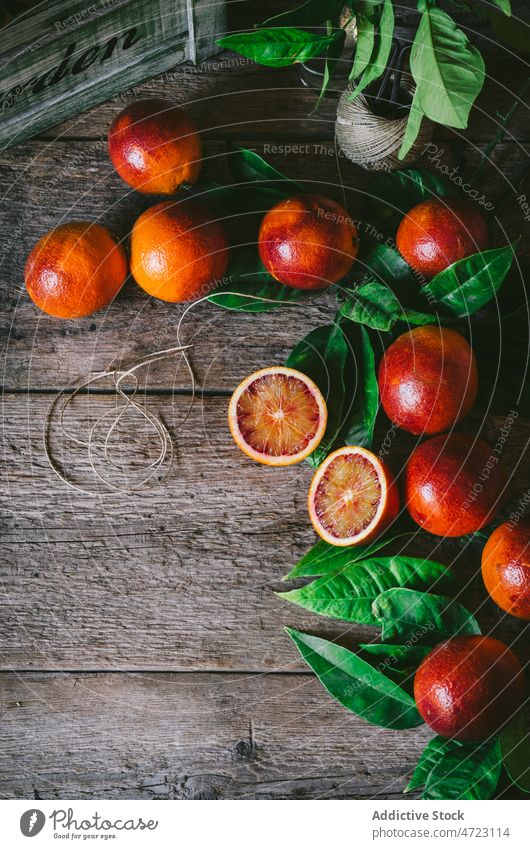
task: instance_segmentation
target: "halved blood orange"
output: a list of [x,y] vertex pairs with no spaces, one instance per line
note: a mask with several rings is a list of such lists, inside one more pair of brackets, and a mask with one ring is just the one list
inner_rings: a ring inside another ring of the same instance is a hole
[[231,433],[238,447],[250,457],[265,465],[282,466],[294,464],[303,460],[318,446],[325,432],[327,421],[327,407],[321,392],[313,381],[301,372],[287,367],[270,367],[255,372],[241,382],[230,399],[228,416]]
[[372,540],[395,519],[399,510],[399,495],[396,483],[386,464],[370,451],[359,446],[346,446],[331,453],[317,470],[310,485],[308,500],[309,515],[316,531],[326,542],[339,546],[347,546]]

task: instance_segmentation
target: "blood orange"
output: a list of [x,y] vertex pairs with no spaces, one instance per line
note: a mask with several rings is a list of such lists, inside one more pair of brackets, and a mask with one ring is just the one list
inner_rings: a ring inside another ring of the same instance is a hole
[[396,484],[388,467],[375,455],[367,449],[356,446],[346,446],[335,451],[321,464],[314,476],[309,490],[308,501],[309,514],[315,530],[326,542],[340,546],[353,545],[373,539],[396,518],[399,510],[399,496]]
[[283,466],[294,464],[303,460],[318,446],[325,432],[327,421],[327,410],[324,398],[315,383],[303,373],[287,367],[269,367],[253,373],[238,385],[230,400],[228,416],[231,433],[238,447],[251,458],[266,465]]

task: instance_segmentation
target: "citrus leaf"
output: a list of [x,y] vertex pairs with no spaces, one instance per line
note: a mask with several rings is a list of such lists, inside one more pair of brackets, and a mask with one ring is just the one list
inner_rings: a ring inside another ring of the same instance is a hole
[[308,459],[311,465],[315,467],[319,465],[330,451],[340,431],[343,421],[343,408],[345,393],[344,373],[348,355],[348,346],[339,322],[314,329],[292,349],[285,366],[296,369],[307,375],[316,383],[326,400],[328,415],[326,431],[321,443]]
[[345,707],[373,724],[391,728],[402,729],[415,727],[423,723],[413,698],[404,690],[354,653],[332,642],[290,629],[286,629],[305,662],[311,667],[329,694]]
[[355,264],[353,273],[362,272],[363,276],[360,282],[364,282],[373,276],[378,282],[387,284],[394,292],[398,291],[404,295],[417,291],[418,285],[414,274],[411,268],[396,249],[388,244],[366,236],[362,241],[360,251]]
[[500,774],[501,760],[498,739],[491,740],[484,743],[466,743],[437,736],[428,743],[421,755],[411,779],[405,789],[406,793],[424,787],[423,799],[443,800],[456,799],[490,799],[497,786]]
[[286,196],[286,192],[270,186],[241,185],[229,186],[210,180],[202,179],[186,190],[189,196],[198,197],[210,203],[219,205],[226,218],[228,209],[232,215],[250,213],[258,213],[262,215]]
[[430,643],[436,637],[443,638],[460,634],[481,634],[480,628],[474,616],[462,605],[444,596],[416,591],[412,589],[392,588],[381,593],[375,600],[373,606],[374,616],[379,619],[382,629],[381,638],[383,642],[415,636],[418,640],[428,635]]
[[322,55],[333,42],[341,37],[342,33],[340,29],[330,35],[319,35],[295,28],[279,27],[232,34],[218,40],[217,44],[223,48],[232,50],[264,66],[279,68],[306,61],[313,57]]
[[356,445],[371,448],[373,440],[373,434],[379,406],[379,391],[375,365],[375,359],[374,352],[369,335],[364,326],[361,325],[361,375],[351,408],[345,415],[340,441],[347,445]]
[[407,670],[412,666],[418,666],[427,654],[431,651],[430,647],[423,646],[397,645],[382,643],[371,643],[369,644],[359,644],[358,648],[363,651],[375,657],[385,660],[391,660],[396,667],[401,670]]
[[357,35],[353,65],[350,74],[350,79],[357,79],[364,72],[370,61],[374,49],[375,41],[375,26],[374,22],[364,15],[360,14],[357,17]]
[[339,547],[320,540],[312,547],[282,580],[291,580],[295,578],[334,574],[350,564],[368,557],[372,554],[398,539],[413,536],[413,532],[405,532],[383,539],[382,538],[370,543],[347,547]]
[[267,311],[291,303],[295,303],[309,296],[307,292],[284,286],[270,276],[262,264],[255,246],[245,246],[240,248],[233,250],[227,274],[227,282],[217,286],[208,296],[209,301],[225,309],[254,313]]
[[228,160],[229,168],[235,179],[244,183],[266,182],[269,188],[274,188],[285,196],[297,192],[305,192],[304,186],[284,176],[253,150],[232,143],[229,147]]
[[439,198],[455,196],[456,192],[453,186],[438,175],[422,170],[411,168],[379,175],[372,180],[369,187],[370,193],[370,202],[373,213],[377,219],[394,228],[398,227],[404,215],[421,202],[435,198]]
[[449,740],[445,741],[446,745],[441,747],[436,761],[426,777],[422,799],[439,800],[483,800],[492,798],[499,781],[502,763],[499,739],[495,738],[484,743],[461,743]]
[[526,793],[530,793],[530,762],[529,758],[530,744],[530,710],[527,704],[526,708],[519,712],[500,734],[500,744],[504,766],[512,782]]
[[428,297],[430,302],[433,300],[446,307],[458,317],[470,316],[491,300],[499,290],[512,264],[514,256],[514,246],[508,245],[501,248],[495,248],[474,254],[456,262],[438,274],[421,291]]
[[385,69],[391,52],[394,29],[394,17],[393,4],[392,0],[384,0],[383,8],[381,14],[375,45],[369,62],[365,68],[361,79],[349,98],[351,100],[355,99],[364,89],[381,76]]
[[411,792],[424,786],[431,771],[441,758],[444,750],[451,744],[447,739],[437,736],[428,743],[422,752],[410,780],[403,791],[405,793]]
[[390,330],[398,320],[414,325],[419,325],[431,323],[436,319],[434,315],[403,307],[395,293],[386,285],[372,279],[358,285],[341,307],[340,312],[345,318],[377,330]]
[[458,28],[449,15],[438,7],[427,7],[423,13],[412,47],[410,59],[411,72],[417,86],[418,108],[429,118],[444,125],[463,129],[467,127],[469,112],[484,83],[485,67],[481,54],[468,40],[464,32]]
[[510,0],[490,0],[495,5],[507,16],[511,16],[512,13],[511,8],[511,4]]
[[359,656],[378,669],[397,683],[409,690],[413,690],[413,681],[415,673],[420,663],[432,649],[428,646],[397,645],[378,643],[360,644],[358,648]]
[[325,56],[324,73],[321,88],[318,99],[314,108],[310,114],[312,115],[317,109],[328,87],[330,81],[334,73],[337,62],[340,57],[344,47],[346,32],[342,30],[342,35],[332,44],[326,49]]
[[422,121],[425,115],[419,104],[420,97],[418,88],[414,95],[410,109],[403,140],[398,153],[398,157],[401,161],[405,158],[413,146],[418,136],[421,126]]
[[277,594],[282,598],[320,615],[352,622],[374,625],[379,625],[379,609],[372,610],[371,604],[389,589],[397,587],[406,587],[417,590],[426,590],[433,586],[450,586],[455,583],[448,568],[435,561],[403,556],[376,557],[360,561],[344,567],[334,575],[322,577],[301,588]]

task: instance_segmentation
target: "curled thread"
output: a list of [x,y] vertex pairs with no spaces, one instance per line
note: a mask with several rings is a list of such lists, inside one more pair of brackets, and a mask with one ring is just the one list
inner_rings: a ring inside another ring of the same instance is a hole
[[[181,343],[182,324],[190,312],[209,298],[209,294],[187,305],[180,317],[176,330],[177,346],[148,354],[125,369],[111,369],[90,373],[79,382],[72,383],[60,390],[50,403],[44,422],[43,437],[45,454],[51,468],[61,481],[69,487],[84,494],[98,494],[99,490],[86,487],[74,482],[57,463],[52,453],[51,430],[54,415],[59,409],[58,420],[59,429],[65,439],[86,450],[89,467],[96,479],[111,490],[125,494],[131,494],[147,491],[161,484],[170,472],[174,459],[174,446],[170,432],[162,420],[137,400],[137,394],[140,388],[138,373],[142,368],[180,354],[186,366],[190,379],[190,401],[184,416],[177,425],[177,429],[181,428],[190,416],[196,396],[196,383],[188,352],[194,345]],[[146,475],[134,484],[121,485],[111,480],[100,468],[102,459],[104,468],[125,472],[123,464],[115,462],[111,455],[111,440],[118,427],[131,412],[137,413],[149,426],[158,441],[159,449],[156,458],[142,467]],[[84,440],[66,428],[65,413],[79,393],[100,381],[113,380],[114,398],[123,402],[117,412],[113,408],[101,415],[91,427]],[[222,295],[233,295],[267,303],[278,303],[275,299],[244,293],[226,291]],[[97,440],[97,430],[107,421],[103,440]],[[122,385],[128,378],[133,380],[133,388],[126,391]]]

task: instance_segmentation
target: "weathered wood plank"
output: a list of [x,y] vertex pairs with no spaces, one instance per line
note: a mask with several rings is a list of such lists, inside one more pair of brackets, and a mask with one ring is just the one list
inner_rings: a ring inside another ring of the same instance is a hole
[[[329,635],[342,635],[349,645],[377,635],[374,629],[325,620],[294,607],[272,594],[281,587],[280,579],[315,540],[307,515],[306,494],[312,470],[305,464],[287,469],[264,468],[248,460],[233,444],[226,423],[227,398],[210,398],[198,403],[186,425],[175,435],[177,462],[163,485],[147,494],[124,495],[105,491],[90,496],[68,488],[50,471],[43,452],[42,429],[49,398],[33,394],[3,397],[4,468],[2,493],[2,586],[0,622],[3,669],[216,669],[271,670],[303,667],[282,628],[288,625]],[[478,614],[485,627],[524,646],[522,622],[505,617],[486,599],[477,570],[479,552],[443,546],[431,537],[409,543],[409,554],[428,554],[449,564],[471,580],[462,597]],[[509,493],[514,500],[530,485],[529,470],[524,454],[530,431],[530,425],[519,420],[508,433],[504,456],[507,468],[514,474]],[[54,455],[76,482],[93,485],[85,453],[67,444]],[[172,430],[183,412],[184,397],[150,397],[149,404]],[[141,424],[135,424],[134,435],[119,435],[125,458],[154,456]],[[397,474],[401,470],[410,441],[396,433],[387,458]],[[102,396],[90,399],[91,422],[113,406],[111,399]],[[490,420],[486,434],[494,445],[505,418]],[[67,415],[66,425],[81,437],[86,429],[75,430],[73,416]],[[78,416],[86,415],[86,398],[76,406]],[[375,447],[377,451],[387,430],[383,423]]]
[[[175,344],[175,334],[182,307],[148,298],[131,278],[110,308],[85,319],[67,322],[44,315],[29,301],[22,278],[26,256],[43,233],[65,220],[80,219],[97,220],[124,237],[141,211],[156,201],[129,190],[112,169],[104,142],[45,144],[32,142],[0,156],[0,181],[6,193],[0,218],[0,331],[5,340],[2,382],[8,388],[63,386],[92,370],[99,370],[116,358],[126,363],[149,353]],[[199,382],[211,388],[232,388],[243,375],[268,363],[281,362],[292,345],[312,327],[330,320],[334,314],[333,295],[318,296],[317,301],[260,316],[235,314],[201,303],[186,321],[185,338],[194,342],[193,360]],[[341,199],[340,183],[331,141],[315,144],[309,142],[289,150],[272,142],[248,143],[286,174],[304,183],[309,189]],[[513,188],[525,166],[511,144],[503,144],[496,153],[496,167],[489,169],[485,194],[493,203]],[[369,174],[341,159],[341,167],[350,213],[369,220]],[[173,362],[161,362],[148,374],[151,387],[187,387],[187,376],[182,369],[177,375]],[[224,143],[207,144],[205,175],[230,180]],[[502,212],[510,236],[525,232],[530,245],[530,225],[525,223],[521,208],[514,203],[512,212]],[[232,220],[227,209],[233,245],[256,238],[252,230],[243,227],[241,219]],[[455,163],[447,147],[443,161]]]
[[81,799],[85,798],[192,799],[215,798],[398,798],[430,733],[424,728],[398,733],[371,726],[333,702],[314,678],[303,675],[166,675],[142,674],[0,676],[0,706],[3,744],[0,753],[0,797],[5,798]]

